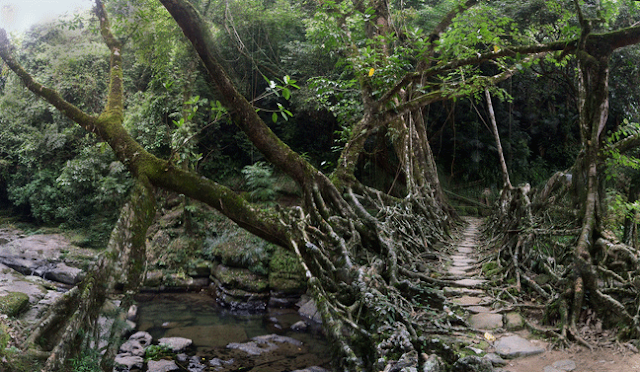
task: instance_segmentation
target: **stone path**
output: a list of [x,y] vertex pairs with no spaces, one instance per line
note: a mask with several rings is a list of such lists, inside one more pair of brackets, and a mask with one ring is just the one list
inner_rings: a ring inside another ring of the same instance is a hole
[[482,275],[478,260],[477,248],[479,244],[479,227],[481,223],[481,219],[470,217],[465,217],[466,227],[462,234],[462,240],[457,243],[456,249],[450,256],[452,264],[446,272],[453,280],[453,286],[444,289],[445,295],[449,297],[451,302],[458,305],[465,310],[467,321],[470,327],[484,333],[483,341],[477,341],[478,348],[469,348],[481,354],[487,352],[484,358],[492,362],[496,366],[503,366],[508,363],[503,359],[510,359],[543,353],[545,349],[541,342],[536,340],[529,340],[511,332],[521,331],[524,323],[521,316],[515,312],[503,314],[492,307],[495,301],[490,297],[482,287],[488,283]]

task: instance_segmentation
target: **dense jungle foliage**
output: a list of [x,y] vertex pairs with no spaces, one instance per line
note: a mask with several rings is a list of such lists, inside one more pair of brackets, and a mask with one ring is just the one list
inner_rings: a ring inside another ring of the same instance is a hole
[[[316,6],[305,2],[232,2],[223,6],[205,1],[206,15],[216,26],[216,38],[233,79],[245,96],[255,101],[263,117],[283,140],[325,172],[332,171],[350,124],[359,113],[359,93],[339,53],[326,53],[313,37]],[[211,87],[201,78],[202,67],[168,15],[149,10],[136,9],[124,2],[107,2],[128,40],[125,49],[136,58],[129,61],[126,72],[127,117],[125,126],[150,152],[163,157],[177,156],[209,177],[243,190],[242,168],[264,160],[262,155],[230,121]],[[86,133],[40,99],[23,90],[17,77],[4,68],[0,84],[0,127],[2,142],[0,165],[0,203],[26,218],[45,224],[70,228],[92,228],[102,245],[132,182],[103,142]],[[540,186],[554,171],[568,169],[580,149],[576,107],[575,60],[560,64],[545,60],[500,84],[506,98],[496,104],[495,111],[508,165],[515,184],[527,181]],[[22,60],[38,80],[53,86],[78,107],[97,113],[104,103],[108,71],[108,54],[89,13],[51,23],[35,26],[16,39]],[[426,112],[430,140],[440,172],[449,188],[478,199],[486,187],[494,194],[501,188],[496,149],[487,122],[486,102],[471,97],[437,103]],[[612,58],[611,89],[612,102],[608,128],[612,133],[625,122],[638,122],[636,46],[616,53]],[[522,32],[538,32],[542,38],[545,30],[556,28],[559,20],[552,6],[540,0],[518,5],[497,3],[483,12],[513,18]],[[366,183],[389,187],[397,177],[392,170],[398,160],[370,144],[372,151],[365,154],[359,165],[360,176]],[[434,21],[448,4],[423,2],[393,4],[395,11],[403,17],[401,28],[412,29]],[[287,89],[286,95],[279,91],[285,75],[297,80],[298,89]],[[619,26],[627,26],[632,10],[622,8],[616,19]]]
[[[205,2],[207,17],[215,24],[216,37],[230,73],[244,95],[255,102],[265,120],[283,140],[325,172],[333,170],[350,124],[359,113],[359,92],[339,53],[325,52],[313,37],[317,21],[316,5],[310,3],[245,1],[222,5]],[[123,35],[129,35],[125,53],[134,56],[125,70],[127,105],[126,127],[145,148],[160,157],[177,157],[206,176],[244,190],[242,169],[265,159],[230,121],[211,88],[202,78],[202,67],[167,13],[133,8],[124,1],[107,3]],[[93,228],[103,245],[131,184],[123,166],[116,161],[110,149],[93,136],[86,133],[40,99],[25,91],[17,77],[4,68],[0,88],[0,136],[3,144],[0,155],[0,200],[2,206],[40,223],[69,228]],[[529,182],[539,186],[555,171],[568,168],[580,149],[574,84],[575,60],[560,64],[544,61],[500,84],[506,98],[494,105],[507,161],[514,183]],[[90,13],[35,27],[15,39],[22,60],[38,80],[55,88],[70,102],[93,113],[104,105],[108,71],[108,52],[91,21]],[[426,113],[429,135],[440,173],[451,190],[477,198],[486,187],[494,194],[501,188],[496,149],[487,122],[486,102],[472,97],[434,104]],[[618,52],[612,59],[610,132],[620,127],[624,120],[637,122],[637,51],[635,47]],[[550,5],[541,0],[519,5],[491,5],[482,12],[514,18],[522,32],[555,27],[558,20]],[[370,143],[371,151],[364,154],[358,167],[363,182],[388,187],[394,183],[398,159]],[[435,21],[447,4],[423,1],[393,4],[395,12],[404,17],[399,27],[409,30]],[[300,89],[279,90],[288,75]],[[625,26],[623,13],[618,22]]]
[[[555,311],[550,334],[584,343],[576,329],[585,304],[599,312],[614,307],[613,320],[633,323],[625,336],[640,336],[639,295],[633,284],[640,189],[640,166],[638,160],[640,73],[637,63],[640,7],[635,1],[591,0],[466,1],[448,0],[384,1],[192,0],[112,0],[96,3],[98,16],[89,13],[38,26],[3,43],[0,93],[0,205],[26,218],[44,224],[91,231],[83,244],[104,248],[119,213],[120,217],[108,244],[111,251],[131,239],[133,250],[122,254],[144,257],[144,239],[154,211],[156,186],[204,201],[252,233],[294,252],[303,266],[329,336],[336,342],[342,370],[383,369],[401,356],[436,350],[425,337],[440,326],[436,317],[444,302],[434,290],[450,284],[449,278],[435,279],[421,272],[419,261],[441,258],[438,248],[449,236],[460,214],[487,214],[491,208],[488,237],[496,251],[487,253],[498,284],[527,286]],[[528,277],[543,271],[555,280],[539,286]],[[623,290],[603,289],[597,275],[607,278],[607,285],[623,284]],[[57,353],[56,347],[47,361],[48,370],[55,370]],[[91,280],[77,290],[89,299]],[[25,70],[38,82],[60,94],[56,95],[30,81]],[[624,257],[622,264],[608,253],[612,249]],[[95,280],[109,278],[107,268]],[[427,365],[421,353],[416,365]],[[59,344],[77,342],[70,336]],[[626,274],[615,273],[615,264]]]

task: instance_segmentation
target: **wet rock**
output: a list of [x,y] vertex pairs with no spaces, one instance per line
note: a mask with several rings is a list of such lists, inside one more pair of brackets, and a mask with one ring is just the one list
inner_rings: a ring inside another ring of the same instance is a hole
[[174,352],[180,352],[185,350],[190,347],[194,342],[190,339],[182,337],[164,337],[159,339],[157,343],[166,345]]
[[138,356],[143,357],[145,353],[145,349],[151,344],[152,337],[149,333],[145,332],[137,332],[130,336],[128,340],[121,345],[119,349],[119,354],[124,355]]
[[203,372],[209,370],[206,368],[208,368],[203,362],[204,360],[196,356],[193,356],[184,361],[187,366],[187,370],[190,372]]
[[454,364],[452,370],[458,372],[493,372],[494,370],[493,366],[491,362],[485,359],[481,358],[477,356],[468,356],[458,359]]
[[562,360],[554,362],[552,365],[546,366],[544,367],[543,372],[557,372],[574,371],[577,367],[575,362],[571,360]]
[[503,327],[502,314],[484,313],[473,314],[469,319],[469,324],[474,328],[482,330],[490,330]]
[[145,349],[138,341],[132,340],[128,340],[120,346],[119,352],[123,355],[138,356],[143,357],[145,353]]
[[63,262],[59,262],[50,267],[43,273],[43,277],[47,279],[66,284],[73,285],[79,283],[83,276],[81,269],[74,267],[69,266]]
[[302,305],[298,311],[300,315],[317,323],[322,323],[321,313],[319,313],[315,303],[311,298],[307,302]]
[[489,353],[484,356],[484,359],[488,360],[495,366],[505,366],[507,363],[504,359],[495,353]]
[[180,370],[175,361],[171,360],[160,360],[156,361],[148,361],[147,366],[147,372],[165,372],[176,371]]
[[227,360],[223,360],[218,358],[214,358],[209,361],[209,365],[213,367],[221,367],[225,365],[230,365],[234,363],[235,362],[233,359]]
[[534,355],[542,353],[546,350],[543,347],[535,345],[529,341],[519,336],[515,335],[514,336],[504,337],[497,341],[494,346],[497,352],[501,357],[509,359],[518,357]]
[[230,309],[233,311],[239,311],[258,312],[266,310],[269,294],[267,293],[260,293],[250,292],[240,289],[228,289],[220,285],[218,285],[216,289],[216,301],[222,306]]
[[129,340],[136,340],[145,347],[149,346],[150,345],[152,341],[152,337],[149,333],[140,331],[133,334],[129,337]]
[[305,291],[297,292],[297,291],[290,293],[286,291],[281,291],[271,290],[268,305],[269,308],[292,308],[297,302],[300,298],[300,295]]
[[306,331],[308,326],[307,325],[304,321],[298,321],[291,326],[290,329],[297,332],[302,332]]
[[144,359],[140,356],[124,355],[117,355],[114,360],[115,366],[113,371],[120,371],[127,372],[134,368],[138,369],[142,369],[144,363]]
[[226,346],[228,348],[242,351],[249,355],[255,356],[274,351],[279,348],[279,344],[286,343],[297,346],[301,346],[303,342],[289,337],[272,334],[272,335],[257,336],[251,339],[251,341],[243,343],[231,343]]

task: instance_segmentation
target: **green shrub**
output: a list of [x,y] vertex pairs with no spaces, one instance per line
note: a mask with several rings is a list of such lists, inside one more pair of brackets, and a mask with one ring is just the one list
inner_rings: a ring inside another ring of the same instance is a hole
[[161,344],[157,345],[152,345],[148,346],[145,350],[145,354],[144,358],[145,362],[152,360],[158,360],[168,356],[172,356],[173,354],[171,347],[165,344]]
[[96,350],[92,349],[85,349],[78,357],[71,360],[72,372],[102,372],[100,365],[101,357],[100,353]]

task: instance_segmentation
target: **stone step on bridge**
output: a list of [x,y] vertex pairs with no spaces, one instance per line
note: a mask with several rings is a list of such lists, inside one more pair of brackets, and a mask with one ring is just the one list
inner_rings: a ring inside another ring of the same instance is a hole
[[462,309],[464,313],[464,317],[471,330],[475,331],[476,336],[470,343],[476,346],[469,347],[473,352],[492,363],[495,367],[502,367],[508,363],[504,359],[509,359],[539,354],[545,352],[545,345],[543,341],[527,339],[528,333],[523,330],[524,324],[523,318],[516,312],[504,312],[499,301],[489,295],[485,289],[490,285],[483,275],[479,260],[479,247],[482,243],[480,236],[479,228],[482,223],[481,219],[472,217],[464,217],[466,226],[461,234],[461,239],[454,244],[454,248],[450,254],[451,265],[447,269],[446,274],[452,285],[443,289],[451,304],[451,308]]

